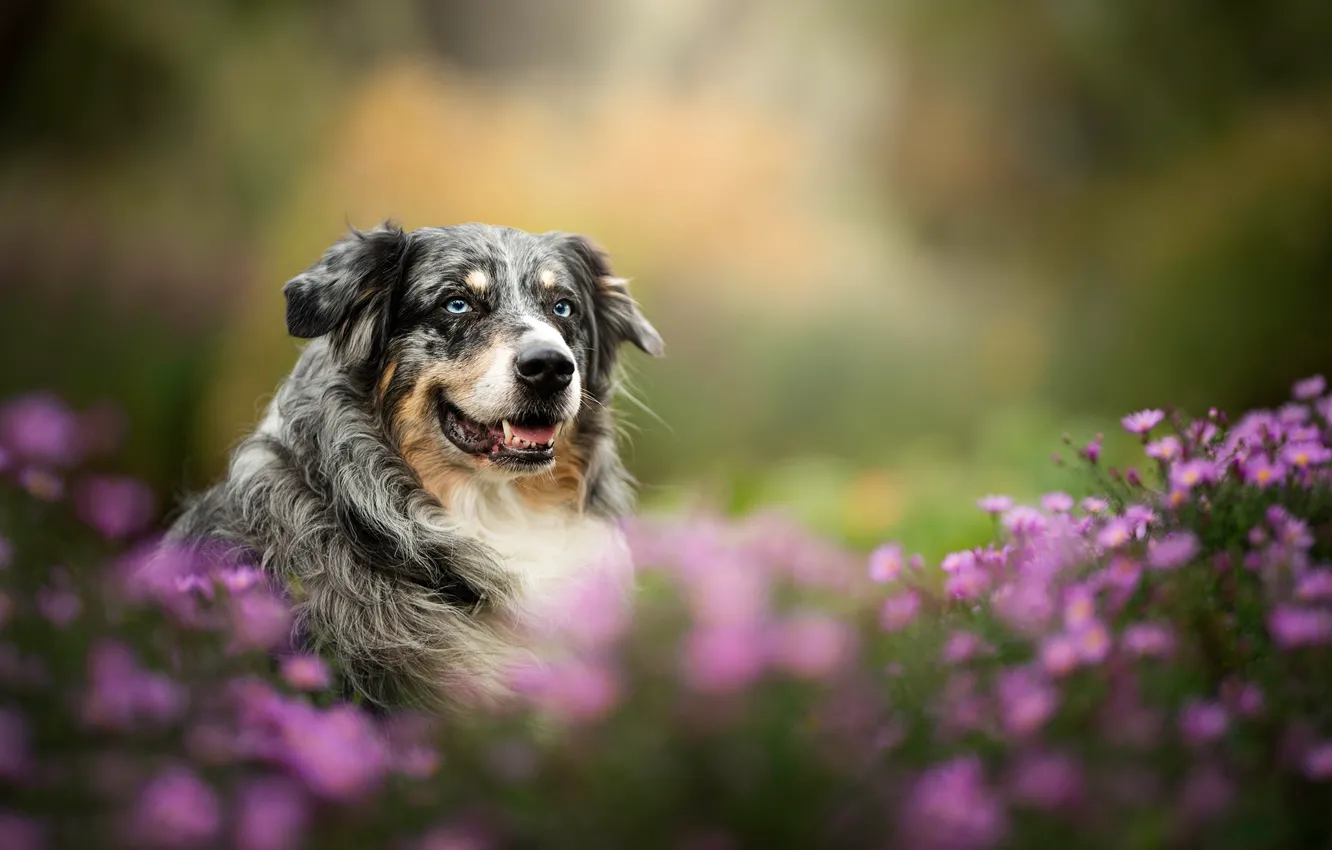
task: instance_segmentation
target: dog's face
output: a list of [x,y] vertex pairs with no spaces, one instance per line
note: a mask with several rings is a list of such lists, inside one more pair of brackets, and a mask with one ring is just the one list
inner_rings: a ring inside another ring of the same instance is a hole
[[350,370],[372,377],[389,415],[403,419],[415,443],[428,442],[437,462],[519,476],[548,471],[555,462],[563,432],[576,424],[585,405],[607,402],[618,346],[625,340],[654,355],[661,354],[662,341],[627,293],[625,282],[612,276],[603,254],[581,237],[558,233],[537,235],[482,224],[404,231],[386,226],[336,242],[318,263],[286,284],[288,331],[307,339],[328,335],[335,356]]

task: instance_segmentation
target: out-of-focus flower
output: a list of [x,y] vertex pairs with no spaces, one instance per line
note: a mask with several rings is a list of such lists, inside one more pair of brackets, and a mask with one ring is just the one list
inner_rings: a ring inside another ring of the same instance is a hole
[[878,583],[884,583],[894,581],[900,578],[904,564],[903,552],[901,546],[895,543],[889,543],[878,547],[871,554],[869,559],[868,572],[870,579]]
[[1041,729],[1054,713],[1058,703],[1057,692],[1048,680],[1027,668],[1017,668],[1004,671],[1000,676],[997,688],[1005,730],[1012,736],[1025,737]]
[[1332,780],[1332,741],[1323,741],[1310,746],[1305,753],[1302,762],[1302,770],[1308,778],[1317,781],[1327,781]]
[[910,846],[932,850],[963,850],[993,846],[1003,839],[1008,829],[1007,816],[1000,801],[985,785],[980,762],[974,756],[958,758],[927,770],[917,781],[902,813],[902,824],[910,839]]
[[66,489],[62,478],[48,469],[37,467],[29,467],[22,470],[19,475],[19,483],[33,498],[45,502],[58,502],[63,496]]
[[83,610],[83,603],[79,596],[71,590],[61,587],[43,587],[36,592],[35,599],[38,611],[48,622],[60,629],[66,628],[80,616]]
[[761,677],[765,666],[765,648],[761,636],[754,629],[742,626],[698,627],[687,635],[682,650],[682,663],[685,682],[696,690],[704,692],[731,692],[743,689]]
[[12,709],[0,707],[0,780],[18,783],[26,779],[33,766],[31,761],[30,740],[28,725],[22,715]]
[[1266,488],[1281,483],[1286,475],[1286,469],[1282,464],[1273,462],[1265,453],[1250,455],[1243,468],[1245,479],[1261,488]]
[[340,705],[324,710],[318,710],[293,702],[280,713],[282,742],[281,759],[318,795],[339,800],[357,799],[374,789],[385,776],[388,768],[387,747],[366,714],[349,705]]
[[289,638],[292,614],[288,605],[274,595],[261,588],[257,588],[231,600],[230,607],[233,641],[238,648],[246,650],[270,650]]
[[990,585],[991,579],[988,573],[974,566],[966,568],[961,568],[947,579],[944,586],[945,593],[952,599],[969,600],[977,600]]
[[1326,390],[1327,384],[1323,375],[1319,374],[1296,382],[1293,386],[1292,391],[1293,398],[1304,401],[1312,400],[1322,396]]
[[152,520],[156,509],[156,502],[150,487],[137,479],[120,476],[96,476],[85,480],[77,487],[74,502],[77,514],[81,519],[108,539],[123,540],[144,530]]
[[1109,508],[1109,502],[1104,499],[1096,497],[1087,497],[1082,500],[1081,504],[1082,510],[1089,514],[1097,514],[1106,512]]
[[1045,628],[1054,616],[1055,604],[1047,585],[1039,580],[1026,579],[1017,581],[1004,582],[991,596],[991,606],[995,613],[1007,626],[1020,634],[1035,635]]
[[1066,513],[1072,510],[1075,504],[1072,496],[1063,492],[1052,492],[1042,496],[1041,501],[1042,508],[1051,513]]
[[1068,589],[1065,596],[1063,614],[1065,627],[1072,631],[1079,630],[1090,624],[1095,618],[1096,614],[1095,597],[1089,588],[1085,586],[1075,586]]
[[1170,484],[1173,489],[1186,492],[1198,485],[1215,482],[1218,477],[1218,471],[1215,465],[1210,461],[1202,458],[1198,458],[1175,464],[1170,470]]
[[1320,443],[1312,442],[1300,442],[1296,443],[1290,443],[1283,447],[1281,453],[1281,460],[1293,468],[1302,469],[1325,464],[1332,460],[1332,450]]
[[46,845],[46,831],[43,824],[29,818],[10,812],[0,810],[0,846],[8,850],[42,850]]
[[1102,445],[1101,436],[1097,434],[1097,437],[1088,443],[1079,453],[1093,464],[1097,464],[1102,452]]
[[1332,568],[1312,569],[1297,579],[1294,592],[1295,598],[1305,602],[1332,601]]
[[1132,540],[1134,535],[1134,525],[1126,519],[1121,517],[1111,519],[1097,535],[1097,542],[1102,546],[1108,549],[1116,549],[1123,546]]
[[1121,423],[1125,430],[1131,433],[1142,435],[1149,432],[1164,420],[1165,416],[1163,411],[1155,409],[1146,409],[1126,416],[1121,419]]
[[28,464],[65,468],[76,465],[83,459],[84,451],[77,416],[62,400],[48,393],[36,393],[16,398],[0,408],[0,442],[14,457]]
[[940,568],[944,573],[954,574],[973,569],[976,565],[976,554],[969,549],[945,555],[940,564]]
[[1009,497],[1001,495],[987,495],[977,501],[977,505],[982,511],[995,515],[1001,514],[1009,510],[1013,505],[1013,500]]
[[321,657],[313,655],[297,655],[284,657],[281,662],[281,673],[284,680],[292,687],[304,691],[320,691],[330,686],[332,677],[329,666]]
[[756,624],[766,616],[770,590],[770,576],[752,563],[723,562],[710,569],[691,576],[686,585],[686,592],[692,604],[695,620],[702,625],[717,626]]
[[136,838],[145,845],[157,847],[183,848],[202,845],[210,841],[218,832],[222,823],[221,806],[213,790],[192,772],[184,768],[170,768],[153,779],[141,793],[134,822]]
[[890,632],[897,632],[903,630],[916,618],[921,606],[921,598],[919,592],[913,589],[907,589],[886,598],[882,603],[880,615],[880,623],[884,630]]
[[941,657],[943,662],[947,664],[956,664],[963,663],[979,656],[991,654],[994,649],[974,633],[962,629],[951,634],[945,643]]
[[1195,700],[1186,704],[1181,711],[1179,722],[1181,732],[1186,742],[1193,745],[1212,743],[1224,735],[1229,725],[1228,712],[1219,704],[1211,701]]
[[1204,764],[1197,767],[1188,775],[1180,792],[1179,809],[1185,818],[1196,821],[1210,820],[1217,817],[1229,807],[1235,796],[1234,784],[1219,767],[1213,764]]
[[236,843],[239,850],[296,850],[301,844],[308,817],[308,802],[299,788],[292,781],[276,778],[256,778],[242,786],[237,795]]
[[1178,438],[1173,436],[1168,436],[1148,444],[1145,448],[1145,455],[1155,459],[1165,461],[1174,461],[1182,456],[1182,446]]
[[1007,780],[1008,797],[1015,803],[1033,808],[1050,811],[1078,803],[1083,798],[1083,773],[1079,765],[1070,758],[1059,754],[1038,752],[1024,755],[1017,760]]
[[164,675],[148,672],[139,667],[130,649],[121,643],[105,641],[94,646],[89,653],[89,683],[83,705],[83,722],[96,727],[125,730],[140,722],[159,724],[170,722],[179,716],[185,705],[185,694],[181,688]]
[[1023,537],[1041,534],[1048,528],[1049,521],[1041,512],[1031,507],[1019,505],[1011,509],[1004,514],[1002,521],[1005,528],[1014,536]]
[[1268,618],[1268,629],[1273,639],[1280,647],[1288,649],[1300,647],[1324,645],[1332,642],[1332,613],[1326,610],[1306,608],[1287,605],[1279,605],[1273,609]]
[[1121,643],[1125,651],[1134,656],[1165,658],[1173,654],[1175,647],[1174,635],[1168,625],[1157,623],[1135,623],[1125,627],[1121,639]]
[[1108,631],[1104,624],[1098,621],[1093,621],[1073,633],[1079,658],[1086,663],[1095,664],[1104,660],[1108,654],[1111,647],[1111,639]]
[[851,658],[854,642],[854,635],[845,623],[824,615],[809,613],[796,616],[778,625],[772,641],[771,654],[775,666],[798,677],[817,678],[827,676]]
[[6,570],[13,564],[13,550],[12,543],[6,538],[0,535],[0,570]]
[[1065,675],[1077,667],[1081,659],[1078,645],[1074,638],[1066,634],[1059,634],[1047,638],[1040,646],[1040,657],[1044,669],[1052,675],[1057,677]]
[[1158,540],[1153,540],[1148,544],[1147,561],[1153,568],[1162,570],[1175,569],[1188,563],[1198,554],[1200,547],[1197,538],[1189,531],[1178,531]]

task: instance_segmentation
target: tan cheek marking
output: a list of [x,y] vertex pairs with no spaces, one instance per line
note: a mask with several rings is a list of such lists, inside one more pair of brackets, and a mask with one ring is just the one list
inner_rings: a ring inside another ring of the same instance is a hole
[[554,272],[549,269],[543,269],[539,275],[539,279],[542,285],[547,288],[553,287],[556,282],[556,277]]
[[394,434],[400,453],[419,478],[423,487],[448,508],[452,500],[452,494],[465,483],[483,461],[460,453],[441,435],[433,394],[434,389],[442,387],[451,398],[464,399],[486,370],[489,362],[481,357],[461,363],[441,363],[423,373],[392,415]]
[[467,286],[479,293],[484,291],[488,285],[489,281],[488,277],[485,272],[479,269],[474,269],[467,274],[465,281]]
[[382,401],[395,374],[398,364],[396,360],[391,360],[384,371],[378,384],[378,398]]

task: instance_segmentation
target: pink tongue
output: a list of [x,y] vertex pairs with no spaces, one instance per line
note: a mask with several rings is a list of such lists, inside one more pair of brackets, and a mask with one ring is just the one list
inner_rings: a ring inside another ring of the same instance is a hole
[[511,431],[514,437],[533,443],[543,444],[548,442],[555,437],[556,426],[526,427],[511,425]]

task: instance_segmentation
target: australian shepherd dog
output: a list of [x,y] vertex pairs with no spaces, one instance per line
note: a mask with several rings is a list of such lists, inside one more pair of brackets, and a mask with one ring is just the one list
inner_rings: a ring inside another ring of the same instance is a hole
[[508,665],[529,649],[546,604],[572,582],[602,575],[627,593],[632,577],[616,518],[631,510],[632,484],[618,455],[611,403],[616,392],[618,351],[626,341],[655,356],[663,343],[601,251],[583,237],[472,224],[407,231],[387,223],[367,232],[353,231],[284,287],[288,332],[309,341],[254,432],[236,447],[225,479],[189,502],[168,536],[177,545],[210,546],[260,566],[290,592],[304,646],[333,660],[349,689],[376,706],[452,706],[506,696]]

